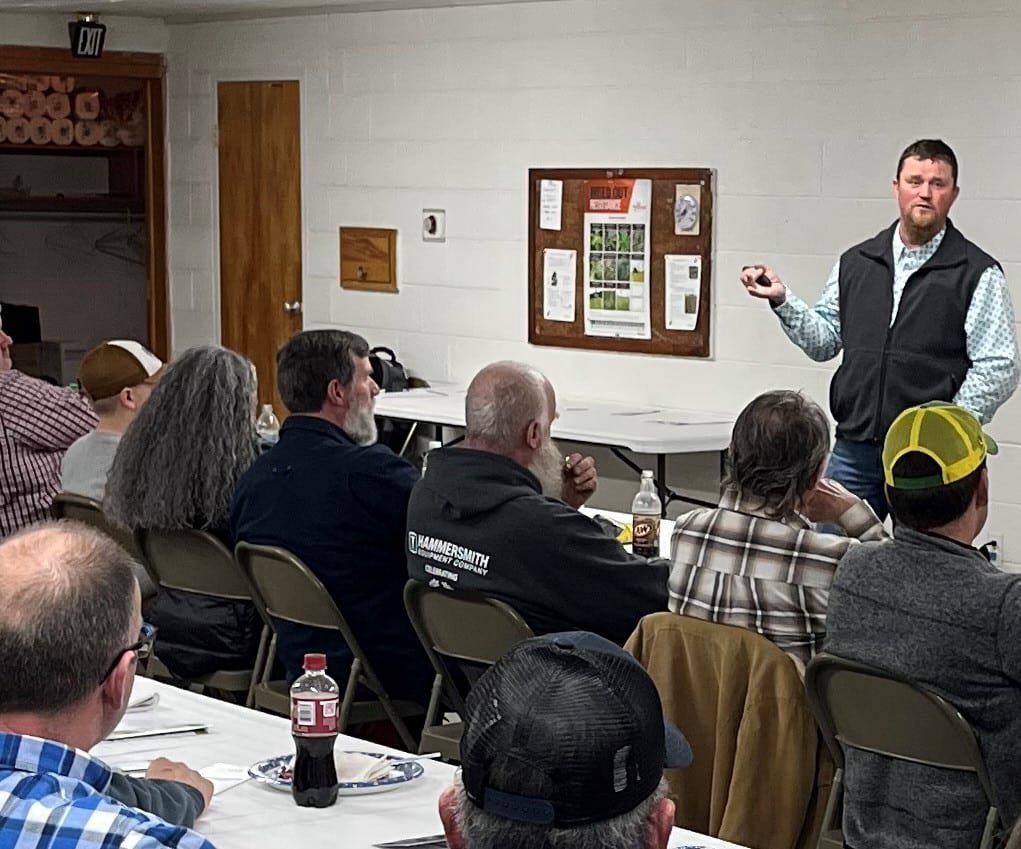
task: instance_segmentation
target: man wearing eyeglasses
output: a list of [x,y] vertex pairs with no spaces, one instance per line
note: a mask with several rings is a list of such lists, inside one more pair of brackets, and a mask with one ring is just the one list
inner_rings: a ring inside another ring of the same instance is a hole
[[139,659],[148,655],[154,634],[140,619],[140,592],[129,555],[109,538],[81,524],[60,521],[26,529],[0,543],[0,808],[0,845],[34,849],[58,845],[72,849],[105,849],[127,845],[141,849],[214,849],[208,841],[179,822],[190,821],[210,803],[213,785],[186,767],[160,758],[153,762],[145,780],[127,779],[87,752],[110,734],[125,712]]

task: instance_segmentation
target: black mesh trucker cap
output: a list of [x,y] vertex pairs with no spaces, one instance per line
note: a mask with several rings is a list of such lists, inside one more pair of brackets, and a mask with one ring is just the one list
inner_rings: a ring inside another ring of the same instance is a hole
[[462,782],[468,799],[492,815],[530,824],[564,828],[611,819],[634,809],[657,789],[664,767],[688,767],[692,758],[690,746],[677,728],[664,720],[656,686],[638,661],[616,644],[589,632],[565,632],[522,641],[481,677],[468,695],[461,742]]

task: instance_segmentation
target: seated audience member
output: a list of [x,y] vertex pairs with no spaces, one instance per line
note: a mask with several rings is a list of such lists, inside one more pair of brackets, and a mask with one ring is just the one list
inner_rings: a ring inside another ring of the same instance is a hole
[[[187,350],[170,365],[122,437],[107,482],[104,512],[113,525],[132,531],[141,528],[153,530],[200,529],[213,533],[232,551],[234,542],[228,528],[231,497],[236,483],[253,462],[257,452],[254,420],[256,385],[254,370],[249,360],[220,346],[201,346]],[[248,669],[254,663],[262,624],[252,602],[224,599],[167,588],[160,591],[147,608],[147,617],[158,630],[156,648],[159,659],[176,675],[188,680],[218,670]]]
[[468,696],[460,749],[461,775],[440,795],[439,808],[449,849],[535,849],[541,847],[599,847],[603,849],[666,849],[673,825],[674,803],[668,798],[662,770],[691,764],[691,749],[679,730],[664,719],[656,687],[639,663],[618,646],[591,633],[575,632],[536,637],[518,644],[483,675]]
[[[976,734],[1000,814],[1006,823],[1021,815],[1021,766],[1016,751],[1021,732],[1021,575],[998,572],[972,544],[986,522],[990,494],[986,456],[997,450],[972,413],[951,404],[939,402],[907,409],[890,426],[882,451],[886,493],[895,522],[892,541],[866,544],[847,550],[831,590],[826,652],[893,672],[939,694],[957,708]],[[854,749],[846,753],[843,831],[847,845],[860,849],[883,847],[970,849],[978,845],[988,807],[975,774],[900,761]]]
[[187,828],[211,801],[212,784],[185,766],[159,757],[151,763],[145,779],[129,778],[86,753],[110,733],[123,716],[130,696],[139,657],[149,649],[140,613],[140,595],[128,554],[104,534],[74,522],[59,522],[28,528],[0,543],[0,741],[0,847],[107,847],[132,846],[212,849],[208,842]]
[[11,350],[13,340],[3,332],[0,318],[0,539],[21,528],[49,517],[53,497],[60,489],[60,464],[62,455],[74,441],[91,431],[96,426],[96,416],[88,402],[73,390],[53,386],[44,381],[30,377],[12,367]]
[[[756,630],[794,658],[803,674],[803,666],[820,649],[825,632],[829,590],[841,556],[860,540],[882,540],[888,535],[868,504],[835,482],[822,477],[831,448],[830,427],[822,408],[796,391],[772,391],[759,396],[746,406],[735,423],[729,448],[729,470],[717,509],[697,509],[677,518],[671,541],[673,564],[669,580],[670,611],[709,621]],[[812,522],[833,523],[848,535],[844,536],[814,528]]]
[[427,473],[415,487],[408,510],[408,561],[411,578],[452,590],[474,591],[502,600],[514,607],[537,634],[580,629],[592,631],[623,645],[642,615],[666,609],[667,562],[634,556],[578,509],[597,488],[593,459],[576,454],[564,458],[549,434],[557,414],[554,388],[540,372],[522,363],[501,362],[485,367],[471,382],[466,399],[466,431],[464,445],[430,452]]
[[[426,702],[433,673],[403,606],[403,586],[407,579],[403,545],[408,498],[419,473],[387,447],[378,444],[373,410],[378,388],[372,379],[367,341],[354,334],[334,329],[298,332],[277,353],[278,391],[290,414],[282,426],[278,443],[258,459],[237,486],[232,513],[232,530],[237,540],[284,547],[302,560],[329,591],[390,696]],[[343,681],[350,668],[352,656],[338,633],[279,622],[277,651],[291,680],[299,675],[305,652],[326,652],[330,674]]]
[[79,367],[78,378],[79,389],[91,402],[98,419],[96,428],[72,444],[65,454],[61,464],[61,490],[102,501],[108,476],[121,436],[151,392],[164,367],[162,361],[138,343],[130,340],[113,340],[100,344],[87,353]]

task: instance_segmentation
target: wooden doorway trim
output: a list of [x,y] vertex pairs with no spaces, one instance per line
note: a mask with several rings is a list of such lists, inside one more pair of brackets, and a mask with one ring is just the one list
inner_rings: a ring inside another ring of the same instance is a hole
[[170,359],[170,342],[168,296],[166,163],[165,112],[166,95],[165,82],[166,64],[163,54],[135,52],[106,51],[102,58],[93,60],[74,59],[68,49],[0,44],[0,69],[17,72],[82,76],[108,76],[144,80],[147,117],[145,151],[145,215],[147,235],[147,307],[148,347],[165,362]]

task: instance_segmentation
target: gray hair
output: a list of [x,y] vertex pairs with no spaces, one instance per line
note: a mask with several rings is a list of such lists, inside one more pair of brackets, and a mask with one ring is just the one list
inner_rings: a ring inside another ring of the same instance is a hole
[[632,810],[613,818],[570,828],[554,828],[523,823],[496,816],[487,812],[467,798],[463,786],[458,779],[455,786],[455,814],[465,849],[640,849],[648,844],[647,837],[652,811],[656,803],[667,796],[667,784],[663,779],[655,791]]
[[34,525],[7,538],[0,548],[0,713],[24,712],[51,714],[79,704],[102,683],[106,671],[119,653],[138,638],[130,632],[135,599],[133,561],[129,554],[109,537],[82,523],[62,521]]
[[257,456],[257,444],[254,426],[256,387],[253,365],[239,354],[219,346],[200,346],[185,351],[167,370],[122,437],[107,482],[104,512],[116,526],[132,530],[140,527],[165,530],[192,527],[205,529],[226,527],[235,485]]
[[517,448],[522,442],[524,433],[530,422],[548,412],[552,417],[553,411],[548,410],[547,381],[541,373],[529,365],[511,361],[500,361],[484,367],[474,378],[468,388],[465,403],[466,441],[500,453],[507,453]]
[[788,518],[796,512],[803,497],[813,485],[820,468],[826,460],[831,448],[830,424],[820,406],[799,392],[780,390],[763,393],[747,405],[737,418],[730,443],[728,469],[724,484],[738,489],[742,495],[766,499],[768,513],[778,518]]

